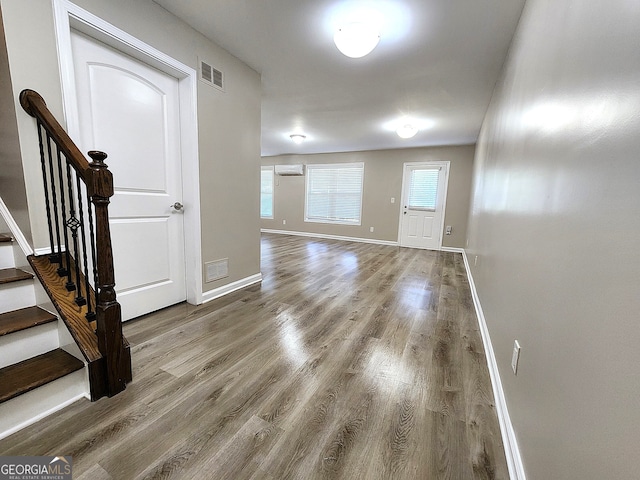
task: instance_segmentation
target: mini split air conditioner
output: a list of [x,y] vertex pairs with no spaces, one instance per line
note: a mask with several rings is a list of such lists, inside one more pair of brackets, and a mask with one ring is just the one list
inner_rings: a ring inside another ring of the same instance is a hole
[[275,174],[282,176],[297,176],[304,175],[304,165],[300,164],[294,165],[275,165]]

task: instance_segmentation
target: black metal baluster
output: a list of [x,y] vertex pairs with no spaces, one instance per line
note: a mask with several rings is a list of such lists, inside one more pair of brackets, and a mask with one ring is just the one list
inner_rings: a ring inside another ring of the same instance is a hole
[[[60,147],[56,143],[56,153],[58,169],[58,175],[60,190],[61,209],[62,215],[63,235],[65,247],[64,253],[65,255],[65,261],[60,263],[60,267],[58,269],[58,274],[61,276],[68,276],[70,263],[69,243],[67,230],[66,226],[67,222],[64,181]],[[69,197],[70,204],[74,200]]]
[[[75,216],[75,207],[73,191],[73,186],[71,168],[67,160],[66,166],[67,180],[67,186],[69,202],[69,217],[65,226],[71,230],[74,247],[74,253],[77,253],[77,232],[78,222]],[[65,287],[68,291],[72,291],[76,289],[76,286],[73,280],[72,275],[71,263],[69,263],[67,267],[67,280]],[[71,252],[71,245],[67,245],[67,251]],[[68,260],[71,261],[69,252]],[[76,266],[76,272],[77,270],[77,264]]]
[[91,256],[92,262],[93,275],[94,285],[94,289],[97,296],[98,276],[96,258],[95,235],[94,231],[93,218],[93,203],[90,201],[88,201],[88,215],[90,235]]
[[80,277],[80,272],[78,242],[78,229],[80,226],[80,222],[75,215],[75,206],[71,213],[71,215],[68,221],[68,225],[72,233],[73,245],[73,254],[75,270],[76,297],[74,302],[79,306],[86,304],[86,299],[82,295]]
[[57,247],[57,252],[52,252],[56,256],[59,267],[57,271],[58,275],[64,276],[64,268],[61,264],[62,260],[60,229],[59,220],[59,213],[56,188],[55,183],[54,164],[51,146],[52,139],[47,131],[47,150],[49,162],[49,167],[51,187],[51,191],[53,204],[54,220],[56,237]]
[[51,250],[49,256],[50,263],[56,263],[60,260],[55,258],[54,248],[53,229],[51,217],[51,212],[48,187],[44,149],[42,134],[42,124],[37,120],[37,125],[39,144],[43,181],[45,197],[46,214],[47,213],[48,230]]
[[86,319],[90,321],[95,318],[95,314],[92,309],[91,301],[89,275],[88,270],[86,236],[84,220],[82,192],[80,178],[76,175],[76,181],[78,200],[78,205],[80,225],[82,245],[82,253],[83,267],[85,279],[85,295],[87,307]]

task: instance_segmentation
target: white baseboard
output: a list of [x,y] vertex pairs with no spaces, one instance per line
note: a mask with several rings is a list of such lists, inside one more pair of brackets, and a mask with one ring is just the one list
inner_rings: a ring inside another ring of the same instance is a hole
[[352,237],[333,235],[314,233],[292,231],[268,229],[261,229],[261,233],[268,233],[288,235],[318,238],[353,242],[374,244],[392,246],[398,246],[398,241],[388,241],[373,239],[369,239],[356,237]]
[[465,252],[463,248],[451,247],[447,247],[443,246],[440,250],[446,252],[459,253],[464,254],[464,252]]
[[34,251],[34,255],[37,256],[49,255],[52,251],[50,247],[43,247],[39,248],[35,248]]
[[215,299],[231,293],[238,290],[260,282],[262,281],[262,273],[258,273],[253,275],[209,291],[203,292],[202,297],[202,303],[206,303]]
[[[51,247],[41,247],[43,248],[38,248],[34,249],[34,254],[37,256],[48,255],[52,253],[52,251]],[[62,244],[59,249],[60,251],[65,252],[66,250],[66,245]]]
[[516,437],[510,418],[495,356],[486,322],[470,268],[466,253],[463,248],[462,253],[480,329],[486,356],[496,406],[496,410],[502,436],[509,473],[511,480],[526,480],[525,472]]
[[4,201],[0,197],[0,212],[11,233],[13,238],[17,242],[26,257],[33,254],[33,250],[18,225],[15,221]]

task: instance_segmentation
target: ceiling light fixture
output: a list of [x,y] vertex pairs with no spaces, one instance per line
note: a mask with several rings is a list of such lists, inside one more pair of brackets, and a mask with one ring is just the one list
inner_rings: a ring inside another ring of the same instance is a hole
[[306,136],[302,134],[291,134],[290,137],[293,142],[297,144],[301,144],[306,138]]
[[337,48],[346,56],[353,58],[360,58],[370,53],[378,44],[380,36],[377,28],[370,24],[359,22],[353,22],[342,26],[335,32],[334,39]]
[[397,128],[396,132],[399,137],[405,139],[411,138],[417,134],[418,130],[414,125],[408,123],[402,125]]

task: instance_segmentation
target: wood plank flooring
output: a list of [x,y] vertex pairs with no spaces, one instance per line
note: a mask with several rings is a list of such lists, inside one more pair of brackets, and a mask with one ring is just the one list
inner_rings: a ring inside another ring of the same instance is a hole
[[461,255],[385,246],[262,234],[262,283],[198,307],[181,304],[125,324],[125,333],[132,346],[134,380],[120,396],[91,403],[82,401],[0,442],[0,455],[73,455],[74,478],[89,479],[363,479],[509,479],[483,348]]

